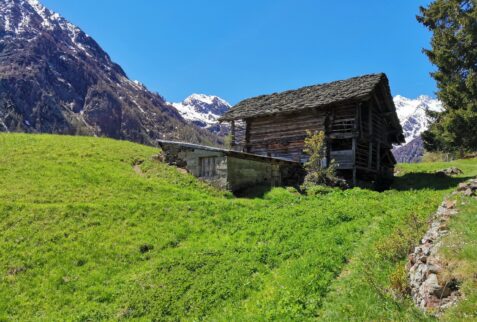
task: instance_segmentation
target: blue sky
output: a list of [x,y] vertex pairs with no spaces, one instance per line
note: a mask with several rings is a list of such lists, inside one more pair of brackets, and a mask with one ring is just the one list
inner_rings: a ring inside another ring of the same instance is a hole
[[161,94],[169,101],[180,101],[193,92],[218,95],[233,104],[247,97],[341,79],[368,73],[385,72],[389,78],[393,95],[400,94],[411,98],[422,94],[434,96],[435,83],[428,74],[434,69],[420,49],[429,46],[430,34],[415,19],[419,5],[426,5],[430,1],[410,0],[389,1],[379,0],[347,0],[335,1],[313,0],[154,0],[41,0],[44,5],[62,15],[94,38],[126,72],[130,78],[143,82],[148,88]]

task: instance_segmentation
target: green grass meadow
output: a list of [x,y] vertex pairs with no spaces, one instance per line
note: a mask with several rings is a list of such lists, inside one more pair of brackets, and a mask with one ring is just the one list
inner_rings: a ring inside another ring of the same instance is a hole
[[[407,251],[418,241],[426,227],[426,221],[445,196],[463,180],[477,175],[477,160],[471,159],[445,163],[401,165],[393,189],[382,193],[356,188],[344,191],[328,189],[304,196],[291,188],[275,188],[260,198],[235,198],[230,193],[217,190],[156,160],[157,149],[127,142],[101,138],[15,134],[0,134],[0,321],[95,321],[99,320],[212,321],[324,320],[329,321],[356,320],[431,320],[418,311],[400,288]],[[465,171],[457,178],[439,177],[431,172],[452,165]]]

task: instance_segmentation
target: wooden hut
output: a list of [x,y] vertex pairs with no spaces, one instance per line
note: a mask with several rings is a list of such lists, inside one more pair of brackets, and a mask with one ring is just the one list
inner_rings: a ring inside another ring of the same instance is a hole
[[396,161],[391,153],[392,145],[404,142],[402,130],[391,95],[388,80],[384,73],[361,76],[334,82],[305,87],[298,89],[246,99],[240,102],[223,115],[219,121],[231,122],[232,146],[233,150],[303,162],[307,161],[307,155],[303,153],[304,140],[307,130],[325,132],[327,140],[328,156],[326,161],[335,160],[339,174],[355,185],[361,181],[370,182],[386,177],[392,176]]

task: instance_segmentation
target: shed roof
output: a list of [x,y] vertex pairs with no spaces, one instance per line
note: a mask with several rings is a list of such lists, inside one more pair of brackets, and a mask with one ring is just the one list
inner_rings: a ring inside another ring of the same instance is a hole
[[365,75],[344,80],[304,87],[294,90],[290,90],[283,92],[249,98],[241,101],[224,114],[219,120],[222,121],[230,121],[240,119],[298,111],[304,109],[321,107],[341,103],[359,101],[369,98],[379,83],[383,83],[386,91],[385,96],[390,97],[390,93],[387,76],[383,73]]
[[295,164],[301,164],[298,161],[292,160],[286,158],[266,156],[262,155],[245,152],[237,151],[230,149],[209,146],[196,144],[185,142],[177,141],[163,140],[159,139],[157,142],[159,146],[163,149],[170,147],[178,147],[183,149],[196,150],[201,150],[206,151],[223,153],[223,155],[235,157],[245,159],[252,159],[264,161],[277,161]]

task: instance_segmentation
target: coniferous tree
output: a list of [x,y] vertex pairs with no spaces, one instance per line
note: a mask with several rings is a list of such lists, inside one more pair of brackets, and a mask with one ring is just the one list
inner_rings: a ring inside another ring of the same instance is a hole
[[417,16],[417,20],[429,29],[432,33],[431,49],[423,50],[429,59],[438,69],[430,75],[436,80],[438,89],[437,96],[444,104],[444,111],[440,113],[429,113],[430,118],[434,121],[428,130],[422,134],[426,150],[432,151],[461,152],[477,150],[477,6],[477,0],[435,0],[426,8],[420,7],[421,15]]

